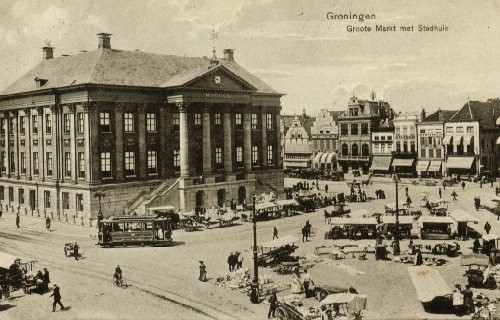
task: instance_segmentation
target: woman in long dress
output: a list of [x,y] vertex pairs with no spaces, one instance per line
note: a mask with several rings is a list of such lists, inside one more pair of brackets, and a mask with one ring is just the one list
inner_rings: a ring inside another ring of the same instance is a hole
[[206,277],[207,272],[206,271],[206,266],[205,266],[203,261],[199,261],[200,264],[199,269],[200,270],[199,275],[199,281],[205,282],[207,278]]

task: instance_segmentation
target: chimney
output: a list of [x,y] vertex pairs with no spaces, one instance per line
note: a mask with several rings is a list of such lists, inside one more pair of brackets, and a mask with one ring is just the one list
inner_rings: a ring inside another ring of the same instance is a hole
[[234,49],[224,49],[223,52],[224,56],[224,60],[229,61],[234,61]]
[[50,46],[50,43],[48,46],[42,47],[43,53],[43,60],[53,59],[53,51],[55,48]]
[[97,34],[98,38],[99,38],[98,47],[100,49],[111,49],[110,38],[111,34],[107,33],[101,33]]

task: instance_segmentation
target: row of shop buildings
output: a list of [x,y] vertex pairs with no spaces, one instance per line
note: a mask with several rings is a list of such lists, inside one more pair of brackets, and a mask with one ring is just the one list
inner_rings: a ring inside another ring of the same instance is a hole
[[319,168],[349,172],[356,170],[366,173],[389,175],[396,170],[400,175],[410,177],[475,176],[479,175],[498,176],[499,162],[495,159],[500,152],[500,100],[496,98],[484,102],[468,101],[458,110],[438,110],[428,116],[424,110],[419,114],[396,114],[387,101],[375,100],[374,93],[371,100],[361,100],[354,96],[349,100],[348,109],[342,112],[321,110],[316,118],[305,114],[292,116],[282,115],[282,136],[283,168]]

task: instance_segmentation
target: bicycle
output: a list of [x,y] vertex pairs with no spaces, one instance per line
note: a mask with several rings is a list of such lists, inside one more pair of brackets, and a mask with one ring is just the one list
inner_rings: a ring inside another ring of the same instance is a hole
[[113,284],[118,287],[122,287],[124,285],[123,280],[123,278],[121,277],[114,276],[113,279]]

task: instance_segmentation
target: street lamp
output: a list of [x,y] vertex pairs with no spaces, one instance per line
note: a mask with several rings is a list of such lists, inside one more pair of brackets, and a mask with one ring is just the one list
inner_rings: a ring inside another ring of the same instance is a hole
[[97,218],[98,222],[97,222],[99,229],[100,227],[100,223],[104,217],[102,211],[101,198],[107,195],[104,193],[105,189],[101,189],[103,190],[99,190],[94,193],[94,197],[97,197],[99,202],[99,210]]
[[393,251],[393,255],[400,255],[400,250],[399,235],[400,237],[399,230],[399,207],[398,188],[399,176],[395,171],[393,177],[393,178],[395,182],[396,194],[396,203],[395,201],[396,207],[396,213],[395,228],[394,233],[395,231],[394,238]]
[[259,299],[258,278],[258,268],[257,245],[257,236],[256,213],[256,196],[254,192],[252,197],[253,201],[253,250],[254,272],[254,277],[253,281],[251,285],[251,293],[250,298],[251,302],[255,304],[259,303]]

